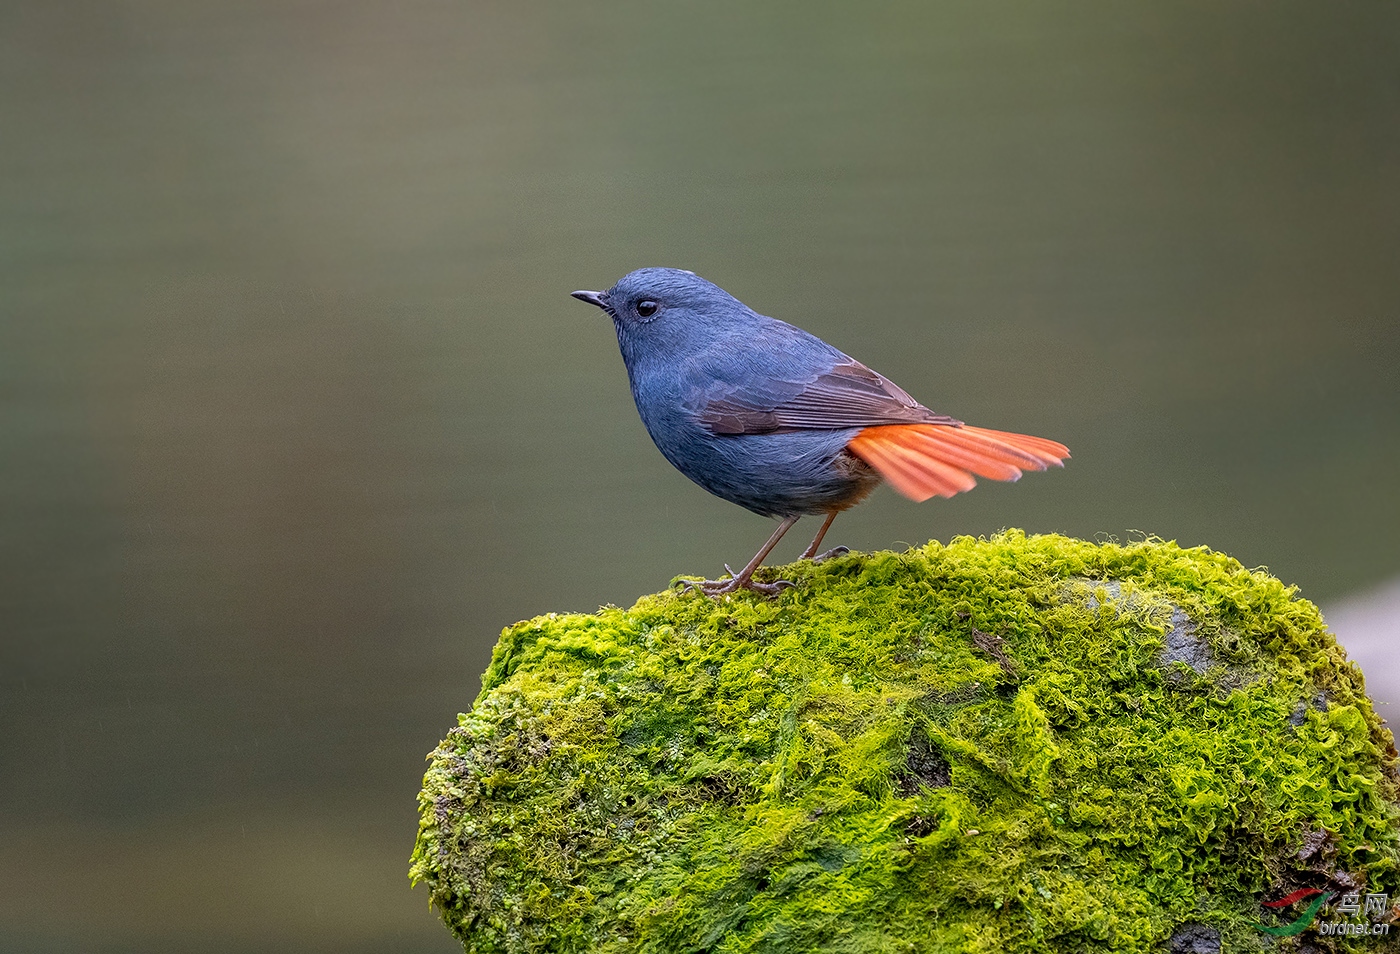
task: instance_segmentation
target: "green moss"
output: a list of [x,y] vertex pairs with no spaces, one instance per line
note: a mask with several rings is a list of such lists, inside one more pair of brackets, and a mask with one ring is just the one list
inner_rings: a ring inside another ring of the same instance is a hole
[[1279,581],[1220,554],[1153,540],[1126,546],[1011,533],[781,568],[798,585],[772,601],[747,594],[718,601],[671,591],[592,615],[547,615],[505,630],[473,708],[431,756],[412,871],[468,952],[848,952],[1155,951],[1183,924],[1218,930],[1226,952],[1291,948],[1257,931],[1261,903],[1304,885],[1400,894],[1395,747],[1315,607]]

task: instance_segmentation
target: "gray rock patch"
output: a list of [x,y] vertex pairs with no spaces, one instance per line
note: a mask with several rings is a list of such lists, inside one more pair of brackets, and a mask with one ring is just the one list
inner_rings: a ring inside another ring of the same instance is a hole
[[1329,701],[1326,693],[1319,691],[1313,695],[1311,699],[1303,699],[1298,701],[1288,719],[1288,723],[1295,727],[1301,726],[1306,719],[1306,713],[1311,710],[1327,713],[1329,706]]
[[[1082,600],[1091,610],[1106,604],[1112,605],[1119,615],[1125,612],[1136,614],[1164,629],[1164,648],[1157,658],[1165,668],[1179,661],[1199,674],[1204,674],[1215,661],[1208,643],[1197,635],[1197,625],[1184,610],[1160,595],[1148,590],[1131,587],[1125,590],[1121,580],[1096,580],[1082,578],[1070,581],[1065,591],[1066,598]],[[1099,591],[1107,597],[1100,602]]]
[[1183,924],[1177,928],[1168,940],[1168,951],[1172,954],[1218,954],[1221,950],[1221,936],[1218,930],[1202,924]]
[[1208,643],[1196,636],[1196,625],[1181,608],[1171,605],[1170,627],[1165,634],[1165,648],[1159,657],[1164,665],[1182,661],[1197,673],[1204,673],[1213,661]]

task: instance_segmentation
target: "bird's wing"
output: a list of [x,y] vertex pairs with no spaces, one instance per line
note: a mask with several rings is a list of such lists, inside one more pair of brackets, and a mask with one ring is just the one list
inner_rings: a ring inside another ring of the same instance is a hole
[[758,375],[711,394],[697,409],[697,420],[713,433],[720,435],[756,434],[809,429],[828,429],[910,423],[960,425],[958,420],[926,409],[897,385],[853,359],[841,354],[836,362],[823,362],[826,369],[814,372]]

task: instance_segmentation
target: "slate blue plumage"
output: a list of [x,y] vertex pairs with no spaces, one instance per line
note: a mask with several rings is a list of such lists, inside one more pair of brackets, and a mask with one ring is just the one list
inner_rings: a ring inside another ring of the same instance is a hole
[[[989,432],[966,428],[958,421],[925,408],[897,386],[820,339],[788,323],[756,313],[721,288],[691,272],[669,268],[646,268],[631,272],[605,292],[578,291],[573,296],[600,307],[611,316],[637,408],[650,436],[667,460],[702,488],[761,515],[783,518],[783,524],[745,570],[724,581],[704,581],[694,585],[713,595],[745,587],[773,593],[778,585],[753,582],[752,573],[780,537],[801,515],[826,514],[827,520],[804,556],[812,556],[835,514],[864,498],[883,476],[916,500],[969,488],[973,472],[1008,480],[1051,459],[1014,444],[987,444]],[[906,448],[935,432],[943,439],[957,429],[961,450],[952,451],[967,481],[949,480],[947,454]],[[894,459],[912,456],[919,461],[911,468]],[[980,442],[970,451],[966,445],[974,436]],[[980,461],[988,453],[1001,463]]]
[[[832,462],[859,429],[795,430],[784,433],[717,435],[699,420],[706,405],[717,398],[737,397],[756,406],[777,404],[798,392],[817,370],[851,359],[823,341],[787,323],[758,315],[720,288],[688,272],[652,268],[630,273],[609,292],[610,307],[636,406],[651,438],[667,460],[693,481],[714,494],[766,517],[825,513],[855,492],[862,480],[873,481],[872,475],[834,468]],[[648,321],[637,315],[635,305],[644,299],[665,302]]]

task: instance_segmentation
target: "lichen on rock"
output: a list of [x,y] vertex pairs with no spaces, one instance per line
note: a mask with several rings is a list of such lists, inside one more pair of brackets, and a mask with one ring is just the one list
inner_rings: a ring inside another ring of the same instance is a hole
[[[1122,545],[1010,533],[777,569],[798,585],[772,600],[746,594],[718,600],[671,591],[593,614],[550,614],[505,629],[472,709],[430,757],[412,873],[468,952],[716,952],[1036,952],[1290,949],[1302,939],[1267,937],[1255,925],[1280,921],[1260,905],[1304,886],[1400,894],[1400,820],[1394,743],[1314,606],[1280,581],[1218,553],[1152,540]],[[1325,950],[1335,939],[1304,935],[1308,943]]]

